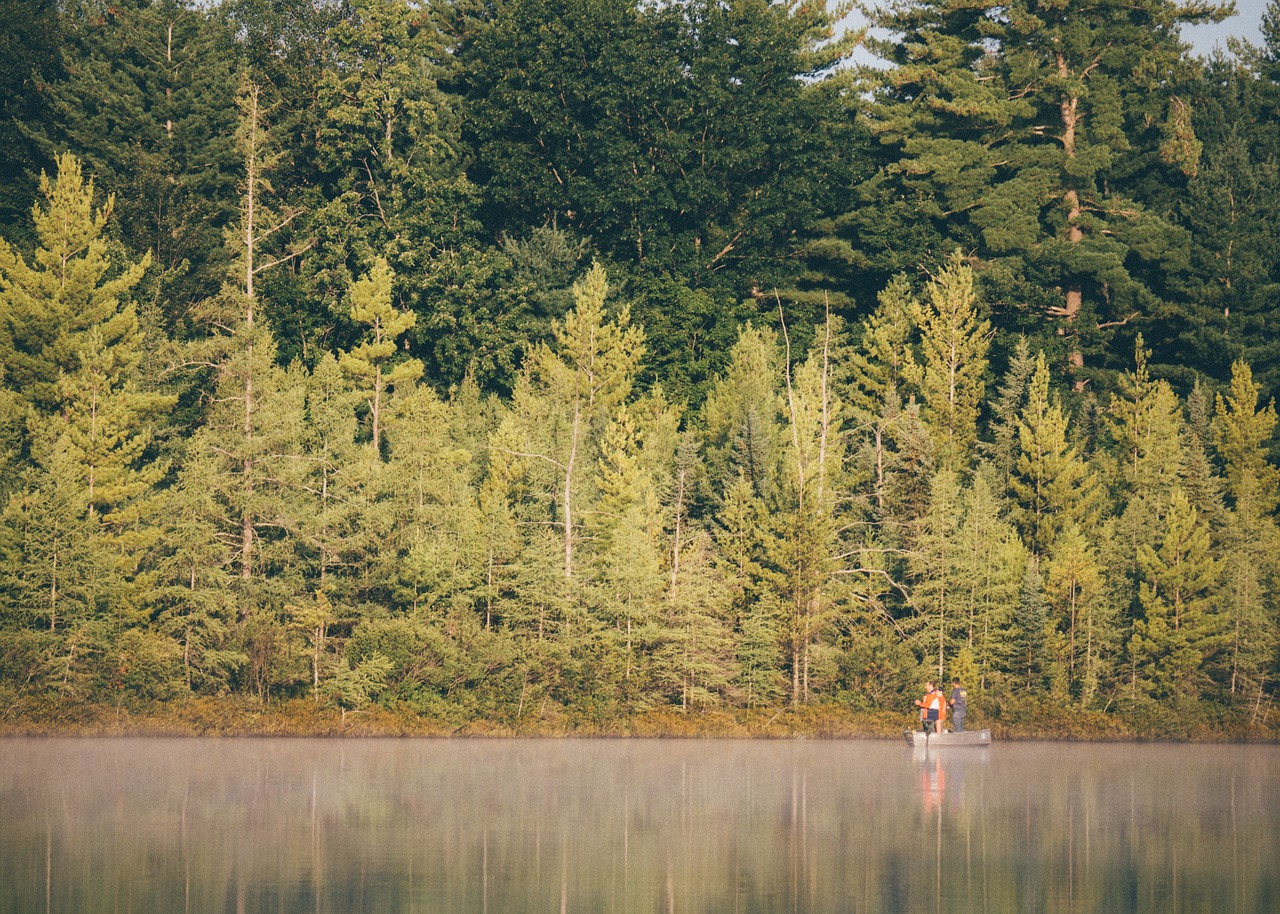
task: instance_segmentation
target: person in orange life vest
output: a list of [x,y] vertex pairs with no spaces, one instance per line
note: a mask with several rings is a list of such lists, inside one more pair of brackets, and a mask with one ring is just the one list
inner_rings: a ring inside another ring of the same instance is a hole
[[926,692],[923,698],[914,702],[921,710],[922,731],[927,732],[941,733],[945,719],[946,702],[943,693],[936,688],[936,684],[932,681],[926,681]]

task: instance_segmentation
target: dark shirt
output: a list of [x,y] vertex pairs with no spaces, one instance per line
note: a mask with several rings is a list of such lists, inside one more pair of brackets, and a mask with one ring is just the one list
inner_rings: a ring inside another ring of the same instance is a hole
[[954,713],[964,713],[966,709],[967,695],[967,691],[959,686],[955,686],[952,691],[950,701]]

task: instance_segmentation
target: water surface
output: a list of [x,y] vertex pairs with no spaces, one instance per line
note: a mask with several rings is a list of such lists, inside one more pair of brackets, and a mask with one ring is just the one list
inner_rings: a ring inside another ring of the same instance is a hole
[[1280,750],[1275,747],[1013,744],[925,753],[891,741],[489,740],[0,740],[0,912],[494,912],[760,912],[1229,912],[1251,914],[1280,911]]

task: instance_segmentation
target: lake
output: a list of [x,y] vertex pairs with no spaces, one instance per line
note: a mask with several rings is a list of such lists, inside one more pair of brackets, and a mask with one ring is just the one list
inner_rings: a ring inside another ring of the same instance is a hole
[[998,743],[989,748],[922,751],[885,741],[113,739],[0,739],[0,912],[165,912],[437,912],[441,914],[555,912],[758,912],[1037,912],[1198,912],[1262,914],[1280,910],[1280,747]]

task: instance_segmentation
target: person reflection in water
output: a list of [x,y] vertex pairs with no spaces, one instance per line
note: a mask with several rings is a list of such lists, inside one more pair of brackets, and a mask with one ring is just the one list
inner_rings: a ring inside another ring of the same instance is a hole
[[940,809],[944,796],[946,784],[946,773],[940,759],[934,758],[932,765],[926,764],[922,769],[921,782],[922,795],[925,812],[931,812]]
[[927,681],[924,698],[914,703],[921,709],[921,718],[922,730],[927,733],[942,733],[945,717],[945,711],[946,703],[942,692],[938,690],[934,681]]
[[951,713],[953,731],[957,733],[963,732],[967,707],[967,691],[962,686],[959,677],[954,677],[953,682],[953,687],[949,701]]

